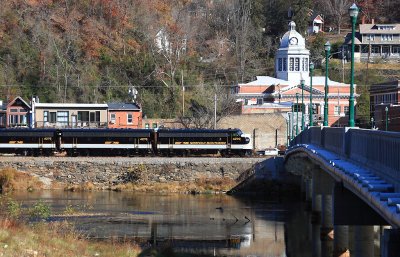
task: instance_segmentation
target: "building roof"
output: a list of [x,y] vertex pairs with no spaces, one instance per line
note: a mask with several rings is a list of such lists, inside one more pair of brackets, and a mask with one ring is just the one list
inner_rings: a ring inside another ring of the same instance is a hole
[[108,105],[106,104],[90,104],[72,103],[35,103],[35,108],[76,108],[108,108]]
[[[359,30],[361,34],[400,34],[400,24],[360,24],[359,26]],[[390,27],[392,29],[379,29],[383,27],[388,28]]]
[[394,81],[389,81],[377,84],[372,84],[369,90],[371,94],[375,94],[388,92],[396,90],[396,91],[399,90],[400,86],[400,80],[392,80]]
[[137,104],[133,103],[108,103],[108,109],[111,110],[126,110],[124,111],[132,110],[136,111],[138,110],[140,111],[141,109]]
[[19,100],[20,101],[30,109],[31,108],[30,104],[27,103],[22,97],[18,96],[15,98],[9,103],[8,104],[7,106],[11,106],[16,102]]
[[[355,35],[355,41],[354,41],[356,45],[358,45],[362,44],[361,39],[362,37],[360,33],[358,32],[356,32]],[[347,33],[345,37],[344,44],[351,44],[351,39],[352,35],[351,33]],[[370,42],[369,40],[368,44]]]

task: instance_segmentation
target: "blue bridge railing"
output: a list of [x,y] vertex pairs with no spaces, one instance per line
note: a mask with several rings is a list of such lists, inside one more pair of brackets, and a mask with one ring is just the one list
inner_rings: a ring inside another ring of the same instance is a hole
[[380,175],[390,181],[400,181],[400,133],[374,130],[370,130],[354,128],[342,128],[320,127],[311,127],[306,129],[290,142],[290,147],[299,144],[311,144],[325,149],[335,153],[346,159],[354,160],[361,163],[366,166],[379,171]]

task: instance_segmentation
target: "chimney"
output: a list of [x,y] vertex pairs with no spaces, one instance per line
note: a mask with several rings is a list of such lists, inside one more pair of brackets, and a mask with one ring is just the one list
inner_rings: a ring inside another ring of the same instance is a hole
[[375,24],[374,19],[371,19],[371,23],[374,24]]

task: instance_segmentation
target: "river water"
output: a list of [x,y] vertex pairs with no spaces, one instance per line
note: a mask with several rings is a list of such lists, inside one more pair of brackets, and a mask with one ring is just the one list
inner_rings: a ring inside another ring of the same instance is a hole
[[76,192],[43,191],[39,192],[17,192],[12,195],[13,199],[19,201],[26,209],[41,200],[51,206],[52,214],[51,220],[68,220],[75,223],[75,227],[81,234],[95,238],[121,238],[160,245],[167,244],[172,245],[177,251],[184,252],[206,253],[212,256],[269,256],[312,256],[312,238],[310,230],[310,215],[301,203],[279,203],[255,197],[243,197],[239,198],[226,195],[192,195],[176,194],[172,195],[124,192]]

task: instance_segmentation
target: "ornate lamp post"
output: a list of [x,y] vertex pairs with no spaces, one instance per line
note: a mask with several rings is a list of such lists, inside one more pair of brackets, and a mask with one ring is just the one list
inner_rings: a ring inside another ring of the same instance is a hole
[[304,79],[301,79],[301,101],[302,105],[301,109],[302,111],[301,126],[302,126],[301,129],[303,131],[305,127],[305,119],[304,115],[305,117],[304,98],[304,86],[305,82]]
[[299,93],[296,93],[296,137],[298,134],[298,118],[299,118],[298,116],[299,112],[298,107]]
[[326,57],[326,62],[325,81],[325,88],[324,107],[324,120],[323,124],[324,126],[328,126],[328,89],[328,77],[329,71],[328,73],[329,63],[329,58],[331,47],[331,43],[330,45],[329,41],[324,45]]
[[313,111],[312,106],[312,83],[313,77],[314,65],[312,61],[310,64],[309,70],[310,68],[310,96],[309,113],[309,125],[310,127],[313,126],[313,116],[312,109]]
[[359,10],[355,3],[353,3],[353,5],[348,9],[350,18],[351,16],[352,29],[351,50],[351,75],[350,88],[349,109],[349,127],[353,127],[355,126],[354,115],[354,61],[355,43],[354,45],[355,37],[355,27],[358,14]]
[[385,118],[385,130],[388,131],[388,108],[386,105],[385,110],[385,115],[386,113]]

